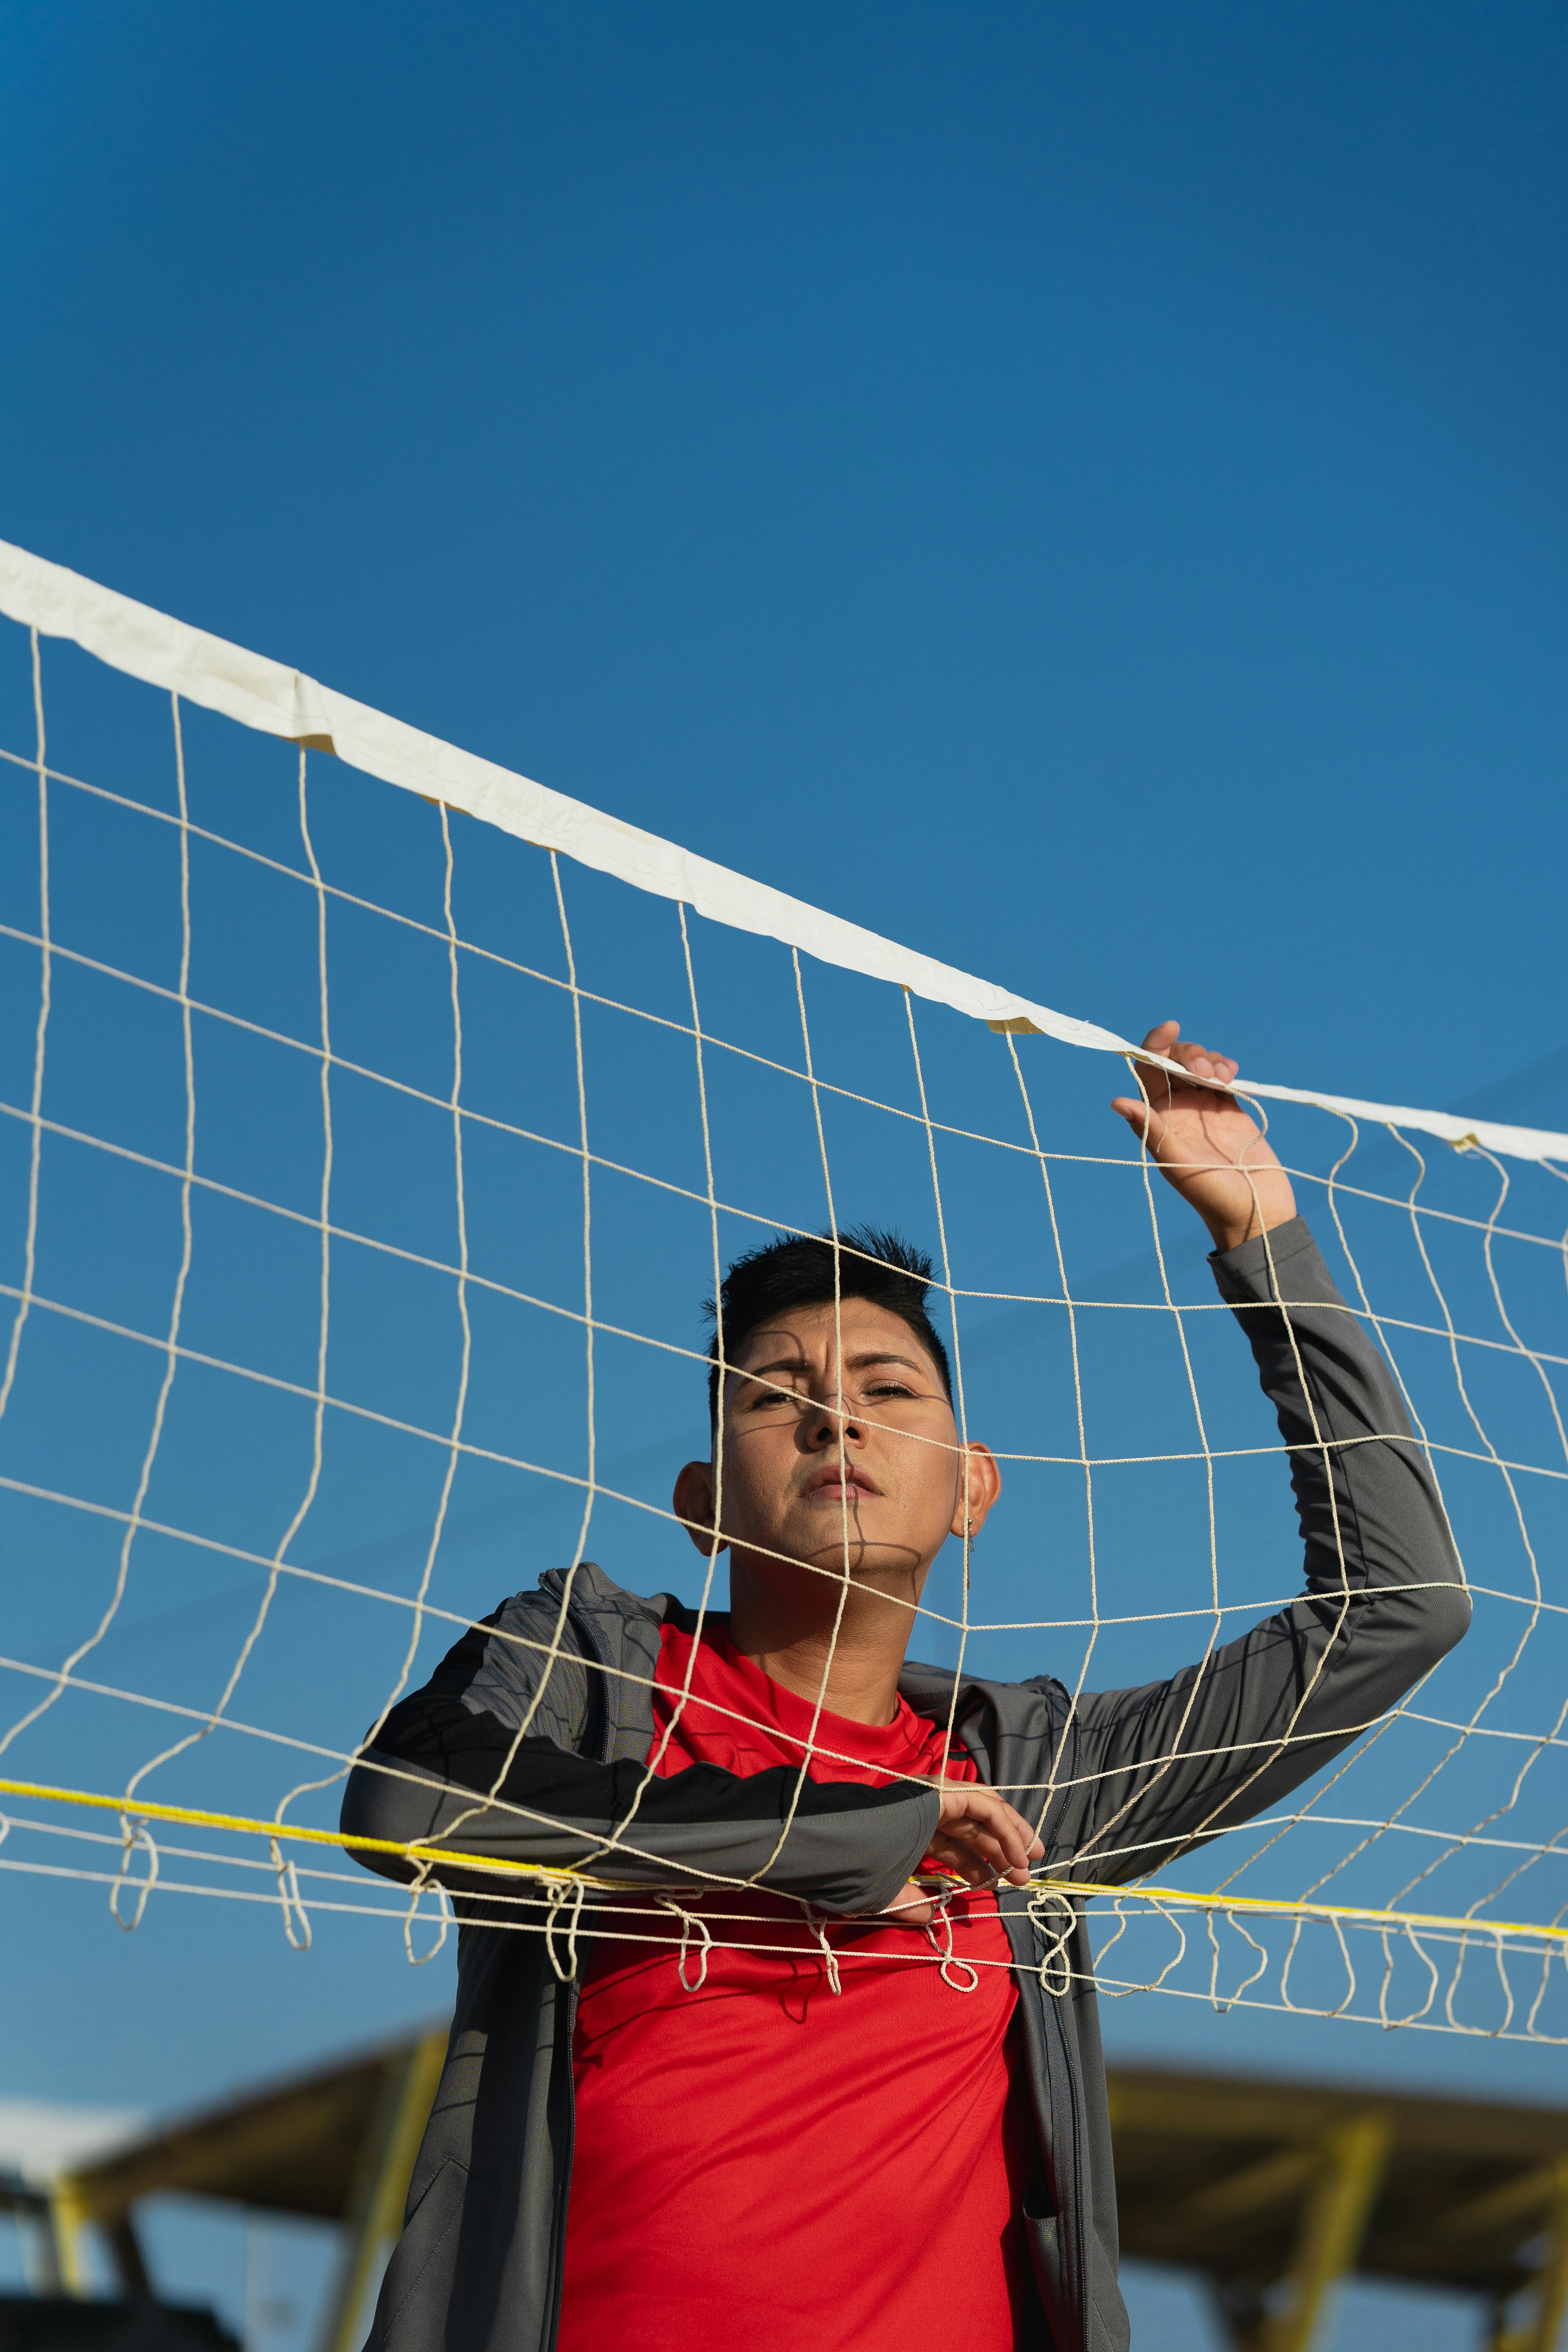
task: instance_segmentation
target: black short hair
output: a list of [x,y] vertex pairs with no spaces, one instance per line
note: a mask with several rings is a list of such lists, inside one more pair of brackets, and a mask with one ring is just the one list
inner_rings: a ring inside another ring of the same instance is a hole
[[705,1301],[705,1311],[712,1320],[708,1340],[710,1418],[716,1428],[719,1407],[718,1328],[721,1314],[726,1364],[731,1363],[749,1334],[778,1311],[832,1301],[837,1292],[840,1299],[864,1298],[888,1309],[907,1324],[934,1361],[950,1403],[952,1392],[948,1354],[924,1304],[934,1276],[931,1257],[894,1232],[865,1224],[833,1234],[780,1235],[735,1259],[724,1274],[719,1302]]

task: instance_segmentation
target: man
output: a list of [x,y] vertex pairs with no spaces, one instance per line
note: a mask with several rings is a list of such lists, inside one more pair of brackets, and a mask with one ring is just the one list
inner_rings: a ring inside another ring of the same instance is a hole
[[730,1269],[721,1304],[712,1458],[680,1471],[674,1507],[703,1554],[730,1550],[728,1618],[626,1592],[592,1565],[552,1572],[458,1643],[425,1689],[395,1706],[348,1785],[345,1829],[488,1858],[575,1866],[622,1891],[546,1904],[522,1882],[439,1865],[460,1896],[459,1991],[448,2056],[370,2340],[384,2352],[1118,2352],[1125,2345],[1104,2077],[1083,1906],[1029,1890],[1030,1873],[1124,1884],[1279,1801],[1395,1701],[1462,1635],[1469,1612],[1440,1504],[1387,1368],[1333,1287],[1272,1150],[1231,1095],[1234,1062],[1178,1040],[1170,1022],[1143,1041],[1190,1076],[1145,1069],[1146,1095],[1113,1103],[1212,1234],[1215,1278],[1247,1335],[1286,1443],[1306,1550],[1305,1597],[1164,1683],[1072,1698],[1058,1681],[963,1682],[904,1656],[924,1578],[948,1535],[976,1534],[999,1496],[1000,1472],[982,1444],[959,1444],[942,1342],[924,1312],[926,1266],[886,1235],[776,1243]]

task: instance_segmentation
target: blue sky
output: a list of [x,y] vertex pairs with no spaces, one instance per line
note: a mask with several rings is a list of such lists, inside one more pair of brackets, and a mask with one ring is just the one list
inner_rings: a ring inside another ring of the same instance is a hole
[[[1566,28],[1560,11],[1374,6],[9,6],[0,26],[0,246],[13,362],[0,385],[0,534],[710,856],[1061,1009],[1136,1034],[1166,1013],[1259,1077],[1568,1127],[1568,1044],[1550,959],[1563,870]],[[111,1938],[75,1889],[29,1893],[29,2019],[5,2048],[16,2090],[141,2105],[190,2100],[440,2006],[440,1968],[410,1979],[398,1952],[263,1950],[226,1906]],[[1113,2011],[1110,2032],[1133,2048],[1540,2088],[1534,2062],[1472,2045],[1207,2029]],[[52,1248],[81,1295],[144,1316],[168,1267],[103,1245],[103,1211],[62,1178]],[[155,799],[167,760],[60,657],[58,758],[142,761]],[[356,1523],[355,1480],[395,1477],[366,1457],[324,1498],[318,1559],[379,1544],[401,1574],[427,1487],[388,1486],[382,1524]],[[63,1047],[59,1081],[100,1088],[99,1124],[141,1120],[139,1148],[162,1150],[176,1099],[164,1038],[107,1112],[108,1053]],[[128,961],[166,952],[166,864],[143,897],[96,879],[85,835],[77,899]],[[679,990],[670,938],[626,931],[590,888],[580,898],[603,985]],[[629,1484],[689,1437],[685,1403],[651,1411],[634,1380],[612,1393]],[[447,1606],[492,1605],[508,1509],[475,1490]],[[407,810],[390,824],[376,887],[427,894],[429,842]],[[219,1518],[205,1407],[174,1434],[170,1475]],[[295,1262],[257,1272],[249,1346],[281,1347]],[[615,1066],[625,1133],[677,1150],[634,1057]],[[423,1194],[376,1191],[383,1137],[366,1124],[357,1170],[367,1217],[426,1215]],[[18,1444],[45,1444],[73,1363],[39,1358]],[[367,1297],[343,1343],[376,1376],[393,1309]],[[207,1594],[188,1670],[199,1678],[235,1622]],[[1110,1217],[1085,1205],[1084,1266],[1128,1257]],[[989,1273],[1010,1227],[982,1186],[967,1192]],[[306,1020],[310,940],[301,933],[275,1017]],[[26,680],[0,676],[6,745],[26,751]],[[246,1068],[203,1072],[241,1139]],[[351,974],[342,1018],[373,1038],[375,991]],[[162,1609],[190,1605],[150,1567],[145,1671]],[[344,785],[321,823],[348,839],[368,802]],[[260,986],[263,945],[232,945],[235,989]],[[287,1118],[274,1138],[277,1183],[304,1181]],[[836,1047],[866,1014],[825,982]],[[407,1380],[447,1378],[447,1360],[415,1338]],[[888,1175],[868,1147],[845,1137],[862,1189]],[[751,989],[750,965],[713,965],[714,985]],[[446,1213],[444,1164],[430,1158],[429,1215]],[[942,1082],[968,1083],[933,1032]]]
[[1561,822],[1563,19],[1550,7],[752,8],[66,7],[7,11],[7,524],[22,541],[553,783],[1122,1031],[1169,1008],[1225,1034],[1258,1075],[1455,1104],[1565,1042],[1542,972]]

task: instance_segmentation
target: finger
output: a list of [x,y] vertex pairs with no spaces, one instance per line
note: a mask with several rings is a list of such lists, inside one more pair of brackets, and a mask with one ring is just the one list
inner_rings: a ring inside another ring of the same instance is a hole
[[992,1864],[971,1846],[941,1833],[931,1840],[929,1851],[933,1859],[961,1876],[966,1885],[975,1885],[994,1874]]
[[979,1783],[947,1783],[942,1790],[941,1826],[951,1830],[962,1824],[977,1825],[994,1830],[1005,1830],[1010,1826],[1021,1833],[1027,1833],[1027,1824],[1013,1806],[994,1790]]
[[1008,1841],[1011,1858],[1008,1874],[1020,1884],[1027,1875],[1027,1865],[1044,1856],[1043,1843],[1028,1822],[1014,1813],[1015,1833]]
[[973,1845],[944,1838],[931,1842],[931,1854],[970,1886],[984,1887],[1000,1879],[1016,1885],[1027,1885],[1029,1874],[1025,1863],[1010,1859],[998,1843],[989,1840],[977,1841]]
[[1194,1041],[1181,1041],[1172,1051],[1169,1058],[1178,1059],[1192,1076],[1226,1086],[1236,1076],[1239,1065],[1234,1058],[1214,1051]]
[[1179,1035],[1179,1023],[1174,1020],[1168,1020],[1158,1024],[1148,1032],[1142,1041],[1142,1050],[1168,1055],[1171,1045]]
[[934,1857],[971,1886],[984,1887],[1002,1878],[1012,1884],[1023,1884],[1028,1874],[1020,1864],[1010,1859],[999,1842],[989,1838],[978,1838],[971,1842],[956,1839],[932,1843],[931,1850]]
[[942,1834],[960,1858],[960,1864],[967,1869],[976,1862],[995,1872],[1016,1867],[1022,1855],[1022,1843],[983,1820],[964,1819],[943,1823]]
[[1044,1851],[1033,1827],[1005,1801],[992,1797],[988,1804],[973,1803],[967,1810],[969,1818],[942,1823],[944,1828],[986,1853],[994,1866],[1009,1874],[1023,1871],[1031,1856]]
[[1125,1097],[1114,1098],[1110,1108],[1122,1118],[1136,1140],[1155,1161],[1162,1161],[1166,1154],[1168,1131],[1163,1118],[1141,1101]]
[[949,1828],[963,1822],[979,1822],[988,1827],[1011,1828],[1026,1842],[1037,1834],[1022,1814],[995,1790],[980,1783],[947,1783],[942,1784],[940,1826]]
[[1043,1847],[1035,1827],[1019,1811],[1005,1801],[1001,1801],[999,1807],[1001,1825],[1010,1843],[1016,1843],[1021,1863],[1043,1852]]

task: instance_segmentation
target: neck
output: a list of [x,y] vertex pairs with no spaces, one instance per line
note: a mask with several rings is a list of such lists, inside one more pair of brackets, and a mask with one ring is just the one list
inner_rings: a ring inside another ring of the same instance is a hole
[[730,1633],[738,1650],[783,1687],[847,1719],[880,1726],[891,1722],[897,1710],[899,1683],[912,1625],[913,1590],[889,1596],[873,1585],[851,1584],[846,1592],[837,1580],[803,1570],[794,1575],[771,1559],[757,1572],[743,1553],[731,1557]]

